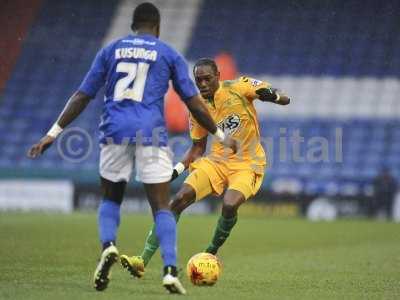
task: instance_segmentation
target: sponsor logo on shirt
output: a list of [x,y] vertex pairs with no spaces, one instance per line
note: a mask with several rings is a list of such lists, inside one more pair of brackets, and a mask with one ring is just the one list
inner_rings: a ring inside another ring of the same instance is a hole
[[256,79],[252,79],[251,77],[250,81],[252,86],[256,87],[262,84],[262,81]]
[[129,43],[130,43],[134,45],[151,45],[153,46],[157,43],[153,41],[154,42],[144,40],[139,38],[136,38],[132,40],[122,40],[122,42]]
[[239,116],[235,114],[232,114],[228,116],[223,120],[217,124],[218,127],[226,133],[232,135],[239,129],[241,122],[241,120]]

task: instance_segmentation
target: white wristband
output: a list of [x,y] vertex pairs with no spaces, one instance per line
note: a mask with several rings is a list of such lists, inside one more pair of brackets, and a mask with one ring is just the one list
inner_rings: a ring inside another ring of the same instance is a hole
[[177,163],[174,167],[174,170],[176,170],[179,176],[185,169],[185,165],[181,162]]
[[275,102],[278,102],[280,99],[280,95],[277,93],[276,92],[276,97]]
[[63,127],[62,129],[57,123],[54,123],[54,124],[51,128],[47,133],[47,135],[53,138],[55,138],[63,131]]
[[225,140],[226,138],[226,136],[224,132],[219,128],[217,128],[217,130],[214,134],[215,137],[221,142]]

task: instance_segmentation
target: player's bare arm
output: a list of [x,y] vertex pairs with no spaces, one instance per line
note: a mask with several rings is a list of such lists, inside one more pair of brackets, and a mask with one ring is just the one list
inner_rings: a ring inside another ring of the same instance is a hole
[[28,153],[28,157],[35,158],[39,156],[47,150],[52,144],[56,138],[59,133],[74,120],[77,118],[86,107],[90,101],[91,97],[81,92],[77,91],[71,97],[68,101],[63,110],[59,116],[55,124],[45,136],[41,138],[39,142],[35,144],[29,149]]
[[237,153],[237,142],[228,135],[225,135],[222,130],[218,129],[204,104],[202,99],[197,95],[186,102],[186,104],[190,112],[200,125],[214,135],[218,139],[227,147],[232,149],[233,153]]
[[266,102],[270,102],[281,105],[288,105],[290,102],[290,98],[284,93],[274,88],[261,88],[255,91],[259,95],[259,100]]
[[188,168],[190,164],[199,158],[205,153],[207,144],[207,136],[205,137],[200,139],[194,140],[193,141],[191,148],[186,152],[184,157],[181,162],[178,163],[174,168],[173,173],[171,177],[171,181],[172,181],[178,177],[182,172]]

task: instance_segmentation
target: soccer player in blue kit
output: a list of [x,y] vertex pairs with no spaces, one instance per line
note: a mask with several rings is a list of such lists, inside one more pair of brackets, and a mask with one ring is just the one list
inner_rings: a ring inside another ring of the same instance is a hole
[[171,293],[185,294],[186,292],[178,278],[176,264],[176,222],[169,208],[170,180],[173,171],[171,155],[167,146],[167,135],[163,112],[165,96],[170,78],[175,89],[201,126],[206,129],[224,144],[235,152],[237,146],[235,141],[216,126],[202,102],[197,90],[189,76],[187,64],[181,55],[168,45],[158,39],[160,30],[160,15],[158,10],[152,3],[142,3],[134,9],[131,27],[134,33],[113,42],[99,51],[90,69],[79,88],[71,97],[55,123],[44,137],[28,151],[28,157],[35,158],[40,156],[55,140],[65,127],[78,117],[101,87],[105,85],[104,106],[100,126],[100,159],[99,168],[103,198],[98,208],[98,223],[100,240],[103,248],[100,259],[94,274],[94,289],[101,291],[108,288],[110,269],[120,256],[116,247],[117,230],[120,223],[120,209],[126,185],[130,178],[134,165],[136,165],[136,180],[143,182],[146,194],[152,210],[164,266],[163,286]]

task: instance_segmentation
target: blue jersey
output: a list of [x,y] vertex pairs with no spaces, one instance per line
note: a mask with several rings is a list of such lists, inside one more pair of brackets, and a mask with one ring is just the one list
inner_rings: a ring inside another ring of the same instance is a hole
[[103,111],[100,126],[100,143],[113,143],[117,144],[126,143],[132,144],[139,142],[145,145],[167,146],[167,132],[164,117],[164,98],[169,86],[170,78],[175,89],[184,102],[199,93],[188,73],[188,67],[183,57],[175,50],[154,36],[145,34],[146,35],[129,35],[112,43],[99,51],[90,69],[78,90],[93,98],[101,87],[105,86]]

